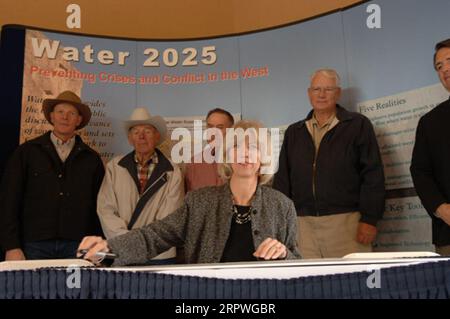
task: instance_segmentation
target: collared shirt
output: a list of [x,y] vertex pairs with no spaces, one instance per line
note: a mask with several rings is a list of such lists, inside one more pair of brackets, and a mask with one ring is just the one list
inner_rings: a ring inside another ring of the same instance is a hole
[[313,165],[313,183],[312,187],[314,196],[316,191],[315,178],[316,164],[319,148],[321,141],[326,133],[339,123],[339,121],[334,113],[321,127],[314,113],[313,114],[312,118],[306,122],[307,127],[312,137],[315,147],[315,153]]
[[155,167],[158,162],[158,157],[156,152],[154,152],[150,159],[143,163],[138,160],[137,155],[135,152],[134,159],[137,168],[138,178],[140,185],[139,194],[142,195],[145,189],[146,184],[152,173]]
[[[224,183],[218,172],[218,165],[216,161],[208,163],[202,158],[200,162],[196,162],[196,156],[202,156],[202,153],[194,155],[195,156],[191,158],[191,162],[186,164],[185,169],[185,188],[186,192],[196,190],[204,187],[211,186],[218,186]],[[215,154],[215,150],[211,148],[210,152],[213,157]],[[205,146],[205,151],[208,147],[212,147],[209,144]]]
[[63,141],[59,138],[52,132],[50,135],[50,138],[52,142],[55,147],[56,151],[62,162],[65,162],[73,148],[75,144],[75,136],[74,136],[67,141]]
[[335,114],[331,116],[330,117],[321,127],[314,113],[312,117],[312,118],[306,122],[308,130],[310,133],[312,137],[315,146],[316,158],[318,152],[321,141],[326,133],[338,124],[339,120],[337,118]]

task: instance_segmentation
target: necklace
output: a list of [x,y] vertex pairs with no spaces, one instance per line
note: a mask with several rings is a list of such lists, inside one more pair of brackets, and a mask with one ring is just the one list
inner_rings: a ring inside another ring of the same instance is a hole
[[236,205],[233,205],[232,207],[233,217],[236,223],[239,224],[244,224],[251,220],[251,216],[252,206],[249,206],[249,210],[244,213],[239,213],[238,209],[237,209]]
[[[253,208],[250,204],[247,211],[243,213],[238,210],[235,199],[233,194],[231,194],[231,198],[233,203],[232,208],[233,218],[237,224],[244,224],[250,221],[251,219],[251,212]],[[251,203],[255,195],[255,193],[254,192],[249,201],[249,203]],[[243,208],[247,206],[237,205]]]

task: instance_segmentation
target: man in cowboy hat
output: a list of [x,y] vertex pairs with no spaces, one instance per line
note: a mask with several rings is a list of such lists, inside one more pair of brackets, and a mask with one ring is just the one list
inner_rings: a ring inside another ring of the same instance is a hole
[[[183,180],[181,170],[167,158],[156,147],[165,141],[167,130],[166,123],[161,116],[151,116],[145,108],[137,108],[132,113],[130,118],[124,124],[128,139],[134,150],[128,154],[115,157],[107,164],[105,176],[98,196],[97,209],[104,233],[108,239],[121,235],[132,229],[141,227],[167,216],[181,205],[184,197]],[[153,259],[152,264],[175,262],[175,248],[171,248]]]
[[5,169],[0,191],[0,245],[6,253],[5,260],[42,259],[73,258],[76,254],[76,249],[80,240],[87,234],[102,234],[95,208],[97,195],[104,173],[103,164],[98,154],[83,142],[75,132],[83,127],[89,122],[91,115],[89,107],[81,102],[80,98],[72,91],[64,91],[54,99],[46,99],[43,103],[43,112],[45,117],[53,126],[53,130],[46,133],[19,146],[12,155]]

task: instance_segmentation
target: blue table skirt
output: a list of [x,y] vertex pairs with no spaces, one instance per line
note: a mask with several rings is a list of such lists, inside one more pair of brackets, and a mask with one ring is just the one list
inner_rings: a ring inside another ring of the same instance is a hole
[[38,298],[43,299],[84,299],[88,298],[95,299],[101,298],[116,299],[283,299],[306,298],[429,298],[433,299],[450,298],[450,260],[389,268],[380,270],[381,288],[367,288],[367,278],[371,273],[367,272],[305,277],[289,279],[240,279],[236,280],[160,274],[149,272],[106,271],[92,268],[81,269],[80,288],[69,288],[66,283],[68,276],[72,273],[62,269],[50,269],[7,271],[0,272],[0,299]]

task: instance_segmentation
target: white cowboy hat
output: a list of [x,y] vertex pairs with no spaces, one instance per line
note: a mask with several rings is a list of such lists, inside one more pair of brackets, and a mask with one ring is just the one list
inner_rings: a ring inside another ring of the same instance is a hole
[[167,128],[165,120],[160,116],[151,116],[147,109],[143,107],[141,107],[133,110],[132,114],[128,120],[124,121],[124,125],[127,135],[131,128],[137,125],[141,125],[148,124],[153,126],[160,134],[160,138],[157,144],[158,146],[165,141],[167,133]]

